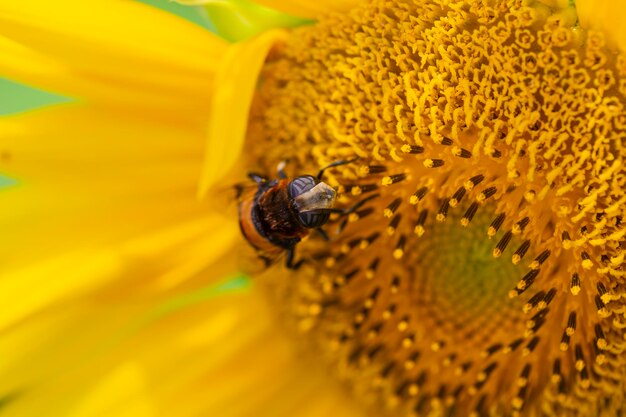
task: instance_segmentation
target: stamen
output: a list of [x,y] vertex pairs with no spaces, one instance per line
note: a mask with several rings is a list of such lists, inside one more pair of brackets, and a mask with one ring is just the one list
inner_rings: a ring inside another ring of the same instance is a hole
[[471,152],[463,148],[456,146],[451,149],[453,155],[462,158],[469,158],[473,155],[472,154]]
[[477,175],[471,178],[467,181],[464,183],[464,187],[467,191],[471,191],[472,189],[483,181],[485,177],[481,174],[482,175]]
[[437,221],[442,222],[446,219],[449,207],[449,200],[445,198],[442,204],[439,209],[436,219]]
[[505,219],[505,213],[501,213],[493,220],[488,229],[487,233],[489,237],[490,238],[494,236],[497,232],[503,223]]
[[547,260],[550,255],[551,251],[549,250],[545,250],[539,254],[529,266],[530,269],[539,269],[540,266]]
[[420,154],[424,152],[424,148],[420,146],[406,144],[402,146],[401,151],[408,154]]
[[518,264],[527,252],[530,247],[530,240],[525,240],[515,252],[513,256],[512,257],[512,263],[514,264]]
[[398,183],[399,182],[405,180],[407,176],[405,173],[400,173],[402,174],[397,174],[389,176],[384,177],[382,180],[382,185],[387,186]]
[[511,231],[515,234],[520,234],[528,224],[530,221],[529,217],[524,217],[523,219],[515,223]]
[[366,167],[366,173],[369,174],[377,174],[382,173],[387,171],[387,167],[382,165],[370,165]]
[[475,202],[473,203],[472,203],[463,216],[461,220],[461,225],[465,227],[467,227],[473,218],[476,213],[478,209],[479,205],[479,204]]
[[463,198],[466,193],[466,189],[464,187],[460,187],[453,195],[448,204],[452,207],[456,207],[460,202]]
[[418,219],[414,228],[414,233],[421,237],[425,232],[424,224],[426,220],[428,214],[428,210],[426,209],[422,209],[418,215]]
[[399,224],[402,217],[402,214],[397,214],[399,215],[395,216],[389,224],[387,228],[387,233],[390,237],[394,234],[397,229]]
[[503,237],[501,238],[493,252],[493,256],[496,258],[500,257],[503,252],[506,248],[511,239],[512,235],[512,231],[507,231]]
[[477,202],[482,202],[496,194],[497,190],[497,188],[493,186],[489,187],[481,192],[477,197]]
[[428,190],[427,187],[423,187],[419,189],[410,197],[409,203],[413,205],[417,204],[417,203],[423,199],[426,194],[427,190]]
[[577,272],[572,275],[570,286],[570,290],[573,295],[577,295],[580,293],[581,289],[581,285],[580,278]]
[[402,199],[401,198],[397,198],[391,202],[385,209],[383,215],[384,213],[384,217],[389,218],[391,218],[394,214],[400,205],[402,201]]
[[440,167],[444,165],[444,160],[439,159],[435,159],[427,158],[429,159],[425,159],[423,163],[424,167],[429,168],[436,168]]

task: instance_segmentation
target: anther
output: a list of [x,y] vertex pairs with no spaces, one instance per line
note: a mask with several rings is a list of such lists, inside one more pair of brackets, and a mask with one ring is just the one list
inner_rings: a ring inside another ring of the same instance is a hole
[[582,350],[582,348],[580,344],[576,344],[575,347],[575,367],[577,371],[581,372],[585,367],[584,356]]
[[516,410],[520,410],[523,408],[527,390],[527,386],[522,386],[518,391],[517,395],[513,398],[512,403],[512,407]]
[[369,265],[365,272],[365,275],[367,279],[373,279],[374,277],[380,261],[380,258],[375,258]]
[[520,234],[529,223],[530,221],[529,217],[524,217],[524,218],[514,224],[512,228],[512,232],[515,234]]
[[604,303],[599,295],[596,295],[595,299],[595,303],[600,317],[608,317],[610,314],[607,309],[605,303]]
[[607,349],[608,345],[607,341],[601,326],[599,325],[601,324],[596,324],[594,329],[597,338],[596,343],[596,345],[599,349],[603,350]]
[[571,278],[570,288],[570,292],[574,295],[576,295],[580,293],[581,289],[581,282],[578,273],[574,273]]
[[564,331],[559,345],[560,350],[564,352],[568,350],[569,346],[570,339],[570,335],[568,335],[566,331]]
[[382,318],[385,320],[389,320],[393,315],[396,311],[397,307],[396,304],[391,304],[382,314]]
[[389,224],[387,228],[387,234],[391,236],[392,235],[394,234],[400,221],[403,215],[399,214],[393,218]]
[[567,335],[571,336],[575,333],[576,327],[576,312],[571,312],[568,318],[568,322],[566,330],[565,330]]
[[505,219],[505,213],[501,213],[493,220],[488,229],[487,234],[490,238],[494,236],[497,232],[503,223]]
[[592,268],[593,264],[593,263],[590,258],[590,257],[587,253],[583,251],[581,254],[582,264],[583,269],[589,270],[588,269]]
[[456,146],[452,148],[452,154],[455,156],[463,158],[470,158],[472,155],[473,154],[469,151],[463,148]]
[[486,358],[492,355],[501,349],[503,345],[498,343],[497,343],[490,346],[482,352],[481,353],[481,357]]
[[493,149],[490,154],[491,157],[496,158],[500,158],[502,155],[501,151],[500,151],[497,149]]
[[397,174],[389,176],[383,177],[382,181],[382,185],[387,186],[397,183],[404,180],[408,176],[404,173],[400,173],[402,174]]
[[374,305],[380,293],[380,288],[376,287],[370,294],[368,298],[365,300],[364,304],[364,308],[368,310],[370,310]]
[[453,195],[448,204],[452,207],[456,207],[465,195],[466,191],[464,187],[460,187]]
[[362,219],[373,213],[376,210],[372,207],[368,207],[363,209],[362,209],[350,214],[349,217],[349,221],[353,222],[357,220]]
[[538,270],[532,270],[527,273],[524,276],[518,283],[516,287],[517,292],[518,290],[518,295],[525,291],[525,290],[531,286],[540,271]]
[[384,210],[384,217],[390,218],[393,216],[400,205],[402,201],[402,199],[401,198],[397,198],[391,202]]
[[398,260],[402,258],[404,254],[404,247],[406,242],[406,238],[405,235],[401,235],[395,248],[393,252],[393,255],[394,259]]
[[425,229],[424,226],[428,213],[428,211],[429,210],[425,209],[420,211],[414,230],[415,234],[419,235],[417,236],[421,236],[425,233]]
[[477,200],[478,202],[482,202],[496,194],[497,190],[498,189],[495,186],[489,187],[484,190],[477,196]]
[[530,247],[531,242],[529,241],[531,240],[525,240],[515,252],[512,257],[512,263],[514,264],[518,264],[525,255]]
[[446,219],[449,207],[449,199],[445,199],[440,207],[437,215],[436,218],[437,221],[442,222]]
[[503,349],[503,353],[509,353],[514,351],[523,343],[524,339],[522,338],[518,338],[512,342]]
[[453,144],[453,142],[450,138],[446,137],[443,137],[440,143],[441,145],[445,146],[449,146]]
[[545,295],[545,292],[541,291],[539,291],[530,298],[523,308],[524,313],[526,313],[530,312],[533,308],[537,306],[540,301],[542,301]]
[[475,186],[479,184],[483,181],[485,177],[482,175],[477,175],[473,177],[472,177],[467,181],[464,183],[464,187],[467,191],[471,191]]
[[531,365],[530,364],[526,364],[523,368],[518,379],[518,386],[523,387],[527,385],[531,369]]
[[399,290],[400,280],[401,279],[397,276],[394,276],[390,287],[390,292],[393,294],[397,294]]
[[376,184],[362,184],[357,186],[359,187],[361,193],[365,193],[377,190],[378,189],[378,185]]
[[605,304],[611,301],[611,297],[606,288],[602,282],[597,282],[597,287],[598,295],[600,295],[601,299]]
[[554,360],[552,370],[552,375],[551,379],[553,383],[557,383],[561,381],[562,378],[561,373],[561,362],[559,358],[558,358]]
[[419,154],[423,153],[424,149],[422,146],[410,145],[406,144],[401,147],[401,151],[405,153],[412,154]]
[[533,261],[529,266],[529,268],[534,269],[539,269],[540,266],[547,260],[550,255],[550,250],[545,250],[539,254]]
[[506,248],[511,239],[512,235],[512,231],[507,231],[503,237],[500,240],[493,251],[493,256],[497,258],[500,257],[503,252]]
[[463,216],[461,220],[461,225],[467,227],[478,210],[479,204],[475,202],[473,203],[472,203]]
[[426,194],[427,190],[428,190],[427,187],[422,187],[419,189],[414,193],[412,195],[409,200],[409,203],[413,205],[417,204],[417,203],[423,199]]
[[444,165],[444,161],[440,159],[435,159],[427,158],[429,159],[425,159],[423,163],[424,167],[429,168],[436,168],[440,167]]
[[377,174],[388,171],[387,170],[387,167],[382,165],[371,165],[366,167],[367,174]]
[[497,362],[492,362],[480,372],[477,376],[477,380],[480,382],[486,381],[489,376],[497,367]]
[[538,344],[540,340],[538,336],[534,336],[531,340],[525,347],[522,353],[523,356],[527,356],[531,353],[532,353]]

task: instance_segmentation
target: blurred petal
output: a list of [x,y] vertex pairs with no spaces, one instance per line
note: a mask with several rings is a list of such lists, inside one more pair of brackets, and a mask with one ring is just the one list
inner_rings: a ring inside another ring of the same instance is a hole
[[226,46],[224,42],[204,29],[162,11],[136,2],[117,0],[95,0],[87,2],[76,0],[61,0],[57,1],[35,0],[24,2],[0,0],[0,52],[3,58],[0,64],[0,75],[63,94],[107,102],[142,104],[147,107],[178,106],[188,110],[207,109],[214,72]]
[[265,33],[253,39],[232,45],[221,62],[215,80],[216,91],[213,96],[213,107],[208,122],[208,135],[205,159],[200,184],[199,195],[204,196],[209,187],[233,167],[242,150],[247,126],[247,120],[259,73],[267,55],[273,45],[285,38],[286,34],[283,30],[274,30]]
[[[113,307],[85,305],[68,312],[52,311],[40,319],[31,321],[0,338],[0,353],[5,359],[0,365],[0,392],[16,393],[4,410],[11,416],[46,415],[46,410],[53,410],[59,415],[87,417],[104,415],[139,416],[143,415],[189,417],[198,415],[236,417],[258,416],[263,417],[338,415],[344,417],[359,415],[347,405],[342,390],[331,382],[317,364],[292,345],[292,341],[280,332],[257,292],[253,291],[224,297],[209,298],[137,328],[135,322],[124,324],[125,318],[151,316],[150,303],[119,303]],[[72,340],[72,343],[59,343],[59,340]],[[25,343],[34,339],[39,343]]]
[[615,45],[622,51],[626,51],[626,26],[622,23],[626,14],[626,2],[621,2],[605,0],[576,0],[576,8],[580,22],[582,27],[597,30],[603,32],[607,38],[607,40]]
[[[133,118],[95,108],[74,105],[55,108],[0,119],[0,148],[9,157],[0,163],[0,169],[19,180],[19,184],[0,191],[0,228],[4,231],[0,243],[0,296],[4,305],[0,317],[0,328],[50,304],[92,288],[118,281],[131,288],[167,289],[181,284],[191,275],[225,254],[239,235],[235,215],[226,217],[214,213],[212,201],[198,202],[195,195],[205,139],[202,129]],[[161,274],[159,279],[154,278],[158,270]]]
[[216,26],[217,32],[220,36],[232,42],[244,40],[250,38],[270,29],[277,28],[286,28],[295,27],[311,23],[311,20],[295,17],[257,4],[249,0],[232,0],[228,1],[220,0],[213,0],[204,4],[204,9],[211,21]]
[[293,0],[289,1],[277,0],[253,0],[259,4],[292,15],[307,18],[316,18],[323,14],[331,12],[347,12],[365,0]]
[[[293,16],[309,19],[314,19],[326,13],[333,12],[347,12],[361,2],[366,0],[322,0],[318,1],[302,0],[291,0],[289,1],[275,0],[182,0],[174,0],[180,3],[190,5],[206,5],[208,6],[221,4],[232,7],[247,7],[251,2],[262,6],[266,9],[271,9]],[[280,25],[275,27],[286,27]]]

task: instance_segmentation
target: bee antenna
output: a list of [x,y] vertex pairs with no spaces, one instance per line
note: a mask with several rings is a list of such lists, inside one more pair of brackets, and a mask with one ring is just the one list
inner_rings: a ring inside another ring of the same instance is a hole
[[317,176],[317,180],[321,180],[326,170],[331,168],[348,164],[354,162],[360,158],[357,155],[356,157],[346,160],[339,160],[332,163],[322,168],[319,172]]

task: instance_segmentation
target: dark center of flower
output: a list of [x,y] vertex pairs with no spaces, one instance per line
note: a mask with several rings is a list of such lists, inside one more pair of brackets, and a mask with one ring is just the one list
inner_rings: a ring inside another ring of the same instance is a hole
[[338,206],[349,209],[363,203],[346,215],[334,215],[326,228],[329,243],[314,235],[298,246],[298,255],[308,262],[294,275],[270,273],[286,319],[293,318],[351,383],[359,400],[404,413],[462,416],[495,414],[616,415],[621,408],[624,389],[624,316],[623,289],[625,174],[623,165],[625,129],[626,59],[606,48],[602,36],[577,29],[574,21],[539,4],[523,1],[380,1],[373,1],[347,15],[330,16],[315,26],[299,29],[288,43],[277,48],[265,65],[249,128],[250,165],[271,172],[279,161],[289,158],[294,175],[308,174],[333,161],[359,156],[359,161],[328,171],[328,183],[338,188]]

